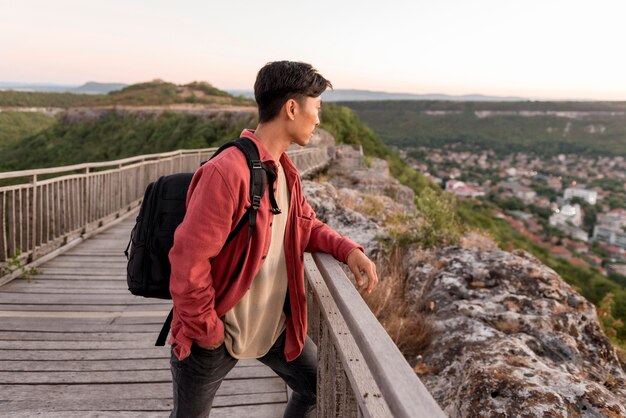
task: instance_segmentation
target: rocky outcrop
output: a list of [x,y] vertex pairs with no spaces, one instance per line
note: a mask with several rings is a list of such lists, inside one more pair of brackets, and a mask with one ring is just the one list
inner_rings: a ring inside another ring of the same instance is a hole
[[407,284],[407,293],[415,311],[429,311],[437,333],[416,366],[422,380],[445,411],[452,417],[483,416],[590,416],[626,416],[626,373],[622,370],[614,348],[601,330],[594,306],[581,296],[552,270],[525,252],[483,251],[449,246],[427,254],[412,250],[404,261],[411,277]]
[[360,146],[343,145],[336,148],[334,161],[328,171],[329,180],[336,188],[344,188],[357,189],[361,192],[377,196],[386,196],[410,210],[414,205],[414,192],[409,188],[400,184],[397,180],[390,175],[389,169],[386,161],[376,158],[365,158]]
[[391,229],[398,223],[402,223],[402,228],[412,225],[417,226],[417,214],[413,201],[414,195],[411,189],[402,185],[389,175],[386,161],[372,158],[370,168],[365,163],[362,153],[351,146],[336,146],[335,157],[325,174],[315,181],[303,180],[303,189],[309,203],[315,211],[318,217],[338,232],[349,237],[365,247],[369,256],[376,256],[384,249],[381,243],[389,238]]

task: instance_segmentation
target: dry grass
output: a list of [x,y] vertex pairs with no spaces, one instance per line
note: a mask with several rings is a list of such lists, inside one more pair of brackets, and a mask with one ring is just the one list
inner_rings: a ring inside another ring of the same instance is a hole
[[365,301],[376,316],[405,357],[415,357],[431,342],[433,334],[433,328],[426,315],[421,313],[412,313],[405,295],[405,288],[407,273],[404,269],[402,261],[403,257],[402,250],[396,248],[390,256],[383,259],[379,259],[377,263],[378,272],[381,279],[380,283],[370,295],[364,295]]
[[491,235],[485,231],[475,229],[467,232],[463,235],[460,242],[460,246],[464,248],[471,249],[476,249],[482,251],[493,251],[499,249],[495,241]]
[[385,208],[384,204],[380,198],[376,196],[368,194],[363,194],[360,202],[354,209],[357,211],[370,217],[384,216]]

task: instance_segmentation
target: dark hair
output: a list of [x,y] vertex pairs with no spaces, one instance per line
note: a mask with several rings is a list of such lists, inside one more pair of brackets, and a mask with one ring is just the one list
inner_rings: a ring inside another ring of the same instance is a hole
[[259,70],[254,86],[255,99],[258,106],[260,122],[267,122],[275,118],[286,101],[290,99],[300,100],[305,97],[319,97],[328,87],[332,88],[332,84],[320,74],[310,64],[290,61],[276,61],[267,64]]

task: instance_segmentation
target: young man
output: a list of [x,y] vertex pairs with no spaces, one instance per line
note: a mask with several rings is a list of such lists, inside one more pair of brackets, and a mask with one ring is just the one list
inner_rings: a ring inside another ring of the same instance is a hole
[[[215,394],[223,379],[240,359],[255,358],[272,368],[293,390],[284,417],[301,417],[314,407],[316,400],[316,348],[307,335],[307,317],[304,278],[303,253],[320,251],[332,254],[337,260],[347,263],[361,287],[370,292],[378,282],[375,266],[363,253],[363,247],[340,235],[318,219],[304,197],[298,172],[285,152],[291,144],[306,145],[318,124],[322,92],[332,84],[307,63],[281,61],[267,64],[258,73],[254,88],[259,111],[259,123],[255,131],[245,129],[241,135],[256,143],[262,161],[277,173],[276,182],[270,185],[281,213],[274,214],[267,192],[261,202],[253,235],[248,247],[247,225],[225,246],[226,239],[250,205],[250,173],[244,154],[234,147],[229,148],[205,164],[195,173],[187,195],[187,214],[175,233],[174,244],[169,256],[172,268],[170,288],[174,306],[171,365],[174,395],[173,417],[205,417],[209,414]],[[242,252],[248,248],[241,271],[238,265]]]

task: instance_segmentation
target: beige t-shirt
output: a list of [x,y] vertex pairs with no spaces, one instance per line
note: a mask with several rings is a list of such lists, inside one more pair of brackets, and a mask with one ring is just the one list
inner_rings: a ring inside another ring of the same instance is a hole
[[284,246],[284,239],[289,206],[289,193],[283,168],[279,164],[275,197],[282,214],[275,215],[272,222],[272,234],[267,256],[247,292],[237,305],[226,313],[224,317],[225,335],[225,344],[228,351],[234,358],[241,359],[259,358],[265,356],[285,328],[285,315],[283,311],[288,284]]

